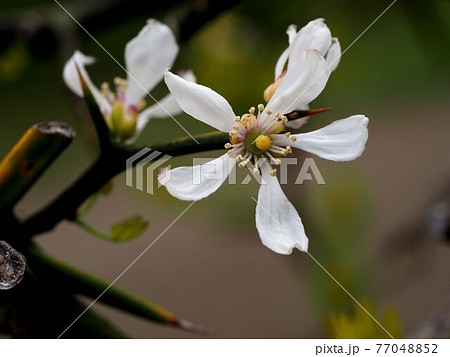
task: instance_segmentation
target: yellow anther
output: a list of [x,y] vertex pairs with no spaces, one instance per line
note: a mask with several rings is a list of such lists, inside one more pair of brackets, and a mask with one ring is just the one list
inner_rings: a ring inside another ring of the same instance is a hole
[[267,114],[271,115],[273,112],[273,110],[269,109],[266,110]]
[[250,115],[251,114],[254,114],[255,110],[255,107],[251,107],[249,110]]
[[272,169],[274,170],[270,171],[270,175],[272,176],[276,176],[277,170],[278,169]]
[[254,174],[259,175],[260,174],[260,170],[256,168],[254,168],[253,171]]
[[286,138],[289,138],[291,136],[291,132],[286,132],[285,134]]
[[233,125],[232,129],[237,130],[239,129],[239,126],[237,125]]
[[281,160],[280,159],[277,159],[273,160],[274,164],[276,165],[280,165],[281,164]]
[[292,142],[296,142],[297,141],[297,137],[295,136],[291,136],[290,139]]
[[232,147],[231,143],[226,143],[225,145],[225,149],[230,149]]
[[234,154],[235,153],[231,150],[230,151],[229,149],[228,154],[231,158]]
[[243,158],[241,154],[240,154],[236,157],[236,161],[238,162],[243,160]]
[[279,124],[270,131],[270,134],[277,134],[284,130],[285,128],[285,123],[280,120],[277,121],[281,124]]
[[240,116],[236,116],[235,119],[236,122],[239,122],[241,120]]
[[271,145],[271,140],[269,136],[261,134],[255,141],[255,144],[258,149],[265,151],[269,149]]
[[264,105],[262,104],[258,104],[258,109],[261,113],[264,109]]
[[238,166],[241,168],[245,167],[245,163],[244,162],[240,162]]
[[290,146],[286,146],[285,150],[283,150],[283,155],[285,156],[292,153],[292,150]]
[[281,115],[282,114],[278,112],[275,114],[276,118],[279,118]]

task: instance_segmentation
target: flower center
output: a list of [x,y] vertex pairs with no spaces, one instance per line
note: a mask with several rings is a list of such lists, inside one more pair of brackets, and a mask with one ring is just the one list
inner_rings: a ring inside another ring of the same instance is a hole
[[[285,130],[286,117],[278,113],[274,114],[272,110],[268,109],[264,110],[264,105],[259,104],[257,115],[254,107],[250,108],[249,112],[241,116],[236,117],[236,123],[229,134],[230,138],[230,142],[225,145],[229,156],[235,158],[240,167],[251,166],[255,174],[259,174],[260,159],[268,159],[270,164],[279,165],[282,161],[279,159],[293,152],[290,146],[283,147],[285,142],[285,138],[291,138],[292,142],[296,139],[290,133],[279,134]],[[272,176],[276,174],[276,168],[271,171]]]
[[262,154],[270,148],[271,144],[271,140],[269,136],[265,134],[263,130],[259,129],[256,129],[249,132],[245,140],[245,145],[247,149],[255,154]]
[[106,122],[113,136],[121,140],[125,140],[133,136],[136,130],[137,116],[140,110],[142,110],[145,106],[145,101],[142,100],[140,103],[136,104],[126,102],[125,94],[127,86],[127,80],[116,77],[114,81],[116,92],[111,91],[109,84],[105,82],[101,86],[101,94],[104,96],[111,106],[111,111],[103,113]]

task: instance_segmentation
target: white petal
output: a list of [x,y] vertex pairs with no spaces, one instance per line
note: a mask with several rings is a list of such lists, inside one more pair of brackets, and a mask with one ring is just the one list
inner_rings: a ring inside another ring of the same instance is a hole
[[308,239],[306,236],[302,222],[295,208],[289,201],[282,190],[276,177],[270,175],[271,166],[266,162],[261,166],[262,176],[266,184],[261,184],[259,190],[257,207],[256,208],[256,226],[263,244],[275,252],[281,254],[292,254],[293,247],[306,252],[308,248]]
[[299,149],[309,152],[326,159],[336,161],[349,161],[358,158],[364,150],[368,137],[368,118],[363,115],[355,115],[345,119],[338,120],[321,129],[311,132],[294,135],[297,140],[293,142],[287,139],[286,144]]
[[235,115],[231,107],[225,98],[209,88],[195,83],[189,82],[166,70],[165,75],[165,80],[166,84],[180,106],[187,114],[215,128],[224,132],[230,132],[235,122]]
[[174,96],[170,93],[158,101],[158,103],[154,104],[146,109],[140,113],[137,125],[138,129],[146,125],[149,119],[154,118],[163,118],[180,114],[182,110],[176,101]]
[[286,48],[280,56],[276,64],[275,69],[275,74],[274,81],[276,81],[283,72],[285,65],[289,56],[290,50],[289,46],[288,48]]
[[266,107],[271,109],[275,112],[279,112],[285,114],[305,106],[318,96],[324,88],[331,72],[327,69],[327,64],[323,56],[317,50],[308,50],[304,56],[298,60],[294,67],[289,69]]
[[297,60],[302,57],[307,50],[312,49],[319,51],[324,56],[330,48],[332,40],[331,33],[324,21],[324,19],[317,19],[310,22],[298,32],[294,42],[291,46],[291,49],[289,59],[289,69],[296,64]]
[[286,124],[289,128],[295,129],[299,129],[300,128],[309,121],[309,117],[304,117],[302,118],[301,118],[293,120],[289,120]]
[[165,186],[171,195],[181,200],[198,200],[207,197],[218,189],[228,177],[231,171],[236,166],[236,159],[231,157],[226,153],[218,158],[210,161],[204,164],[190,167],[179,167],[172,170],[162,170],[158,176],[158,181]]
[[288,35],[289,47],[290,45],[291,47],[294,42],[298,33],[297,30],[297,26],[293,24],[291,24],[286,31],[286,34]]
[[295,25],[290,25],[287,30],[286,33],[288,34],[289,44],[288,48],[285,49],[281,55],[278,60],[275,67],[275,74],[274,81],[276,81],[282,73],[290,53],[291,47],[292,44],[296,37],[297,33],[297,29]]
[[[305,117],[293,120],[289,120],[286,124],[289,128],[296,129],[298,129],[308,122],[309,118],[309,116],[307,117]],[[297,110],[307,110],[309,109],[309,105],[307,105],[297,108]]]
[[337,38],[333,38],[333,42],[326,56],[326,60],[328,65],[329,70],[332,72],[336,69],[339,64],[341,55],[341,47],[338,39]]
[[149,20],[146,26],[141,30],[137,36],[127,43],[125,50],[125,62],[128,73],[128,85],[125,96],[128,104],[136,104],[152,89],[162,80],[164,70],[172,65],[178,53],[178,46],[174,36],[169,27],[155,20]]
[[85,68],[86,65],[94,64],[95,60],[93,57],[86,56],[80,51],[76,50],[70,59],[66,63],[63,70],[63,79],[66,85],[78,96],[83,97],[83,93],[81,85],[79,76],[77,70],[77,66],[101,110],[103,112],[110,110],[110,106],[106,99],[103,97],[97,88],[92,82]]
[[[164,97],[156,103],[150,106],[141,112],[138,116],[135,135],[131,138],[127,140],[127,143],[133,143],[137,138],[148,123],[152,118],[164,118],[177,115],[183,112],[181,108],[178,104],[174,96],[170,93]],[[192,71],[186,71],[179,75],[185,79],[191,82],[196,82],[196,77]]]

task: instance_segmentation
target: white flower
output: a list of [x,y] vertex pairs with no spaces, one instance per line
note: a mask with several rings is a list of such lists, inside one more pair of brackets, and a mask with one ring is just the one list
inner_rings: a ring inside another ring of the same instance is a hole
[[[303,55],[296,57],[295,63],[291,64],[265,108],[262,104],[240,117],[236,116],[228,102],[220,95],[207,87],[187,81],[167,71],[165,73],[166,84],[183,110],[195,118],[221,131],[229,133],[230,141],[224,146],[229,151],[218,158],[203,165],[191,167],[179,167],[169,171],[170,179],[165,181],[167,170],[158,178],[166,187],[169,193],[180,200],[197,200],[208,196],[219,188],[236,165],[253,167],[255,173],[260,173],[265,184],[261,184],[256,212],[256,226],[263,244],[279,254],[291,254],[293,247],[306,252],[308,248],[308,241],[300,218],[294,207],[285,196],[276,177],[276,171],[269,162],[278,165],[281,158],[291,153],[294,147],[327,159],[337,161],[347,161],[355,159],[363,153],[368,136],[368,119],[363,115],[355,115],[348,118],[336,121],[321,129],[312,132],[299,134],[283,133],[287,119],[283,114],[305,106],[318,96],[325,86],[330,74],[329,65],[320,50],[306,50]],[[219,172],[224,173],[220,179],[211,179],[212,174]],[[194,173],[201,176],[194,182]],[[261,163],[260,158],[270,159]]]
[[[163,71],[172,65],[178,53],[179,49],[174,36],[169,27],[151,18],[135,38],[128,42],[125,48],[125,66],[127,70],[127,79],[115,78],[116,93],[110,90],[108,83],[103,83],[100,91],[91,81],[85,67],[95,62],[95,58],[86,56],[78,50],[74,52],[73,56],[66,62],[63,73],[63,77],[66,84],[74,93],[81,97],[83,93],[77,71],[77,66],[87,84],[104,116],[106,121],[112,132],[121,140],[134,141],[151,118],[159,118],[178,114],[182,111],[173,96],[169,94],[156,103],[143,110],[145,103],[143,99],[163,78]],[[187,80],[195,81],[193,73],[189,71],[182,76]]]
[[[334,71],[338,66],[341,54],[341,49],[339,41],[336,37],[332,38],[330,31],[322,18],[311,21],[298,32],[296,25],[290,25],[286,31],[289,41],[289,46],[283,52],[276,63],[274,80],[272,84],[268,86],[264,92],[264,98],[267,103],[281,82],[282,79],[286,74],[297,62],[301,57],[305,56],[307,50],[315,49],[325,58],[330,72]],[[288,126],[297,129],[307,122],[308,117],[298,119],[289,121]],[[306,105],[296,108],[298,110],[308,110],[310,106]],[[286,63],[289,63],[285,71]]]

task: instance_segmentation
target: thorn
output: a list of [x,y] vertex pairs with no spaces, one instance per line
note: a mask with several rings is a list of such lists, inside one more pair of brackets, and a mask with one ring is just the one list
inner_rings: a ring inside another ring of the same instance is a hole
[[320,109],[300,110],[296,110],[289,113],[285,115],[288,119],[289,120],[293,120],[317,114],[331,110],[333,108],[318,108]]

